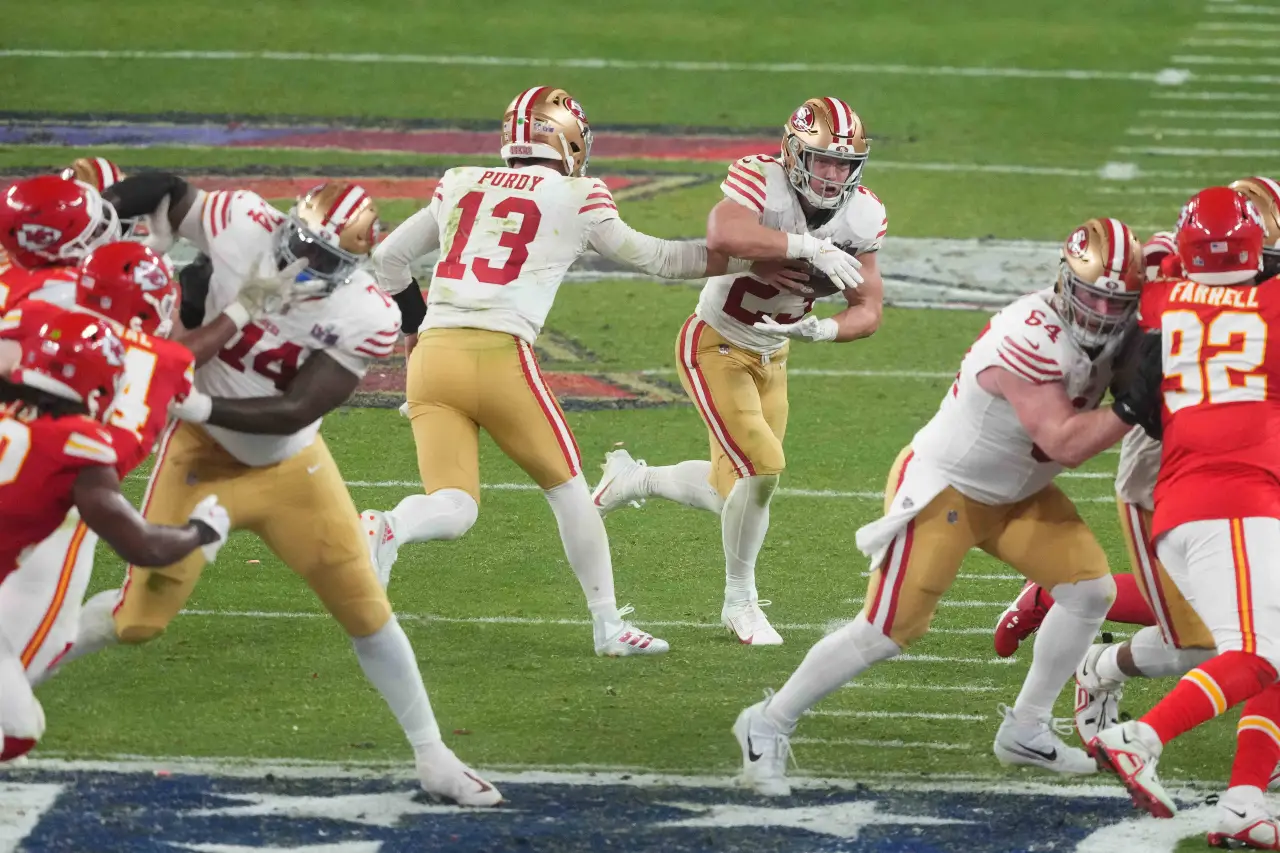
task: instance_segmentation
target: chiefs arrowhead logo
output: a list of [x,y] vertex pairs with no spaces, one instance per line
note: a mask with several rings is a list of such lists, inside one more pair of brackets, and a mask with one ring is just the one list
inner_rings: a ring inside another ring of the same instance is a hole
[[808,105],[803,105],[792,114],[790,121],[791,126],[798,132],[807,133],[813,132],[816,126],[816,120],[812,109]]
[[58,242],[62,236],[62,232],[58,229],[52,227],[34,223],[27,223],[18,228],[15,234],[18,244],[23,248],[29,251],[43,251]]
[[133,281],[145,292],[161,290],[169,285],[170,279],[166,271],[157,263],[144,259],[135,265],[133,271]]
[[575,98],[570,97],[564,99],[564,106],[584,125],[589,124],[584,110],[580,104]]
[[1066,246],[1068,254],[1077,259],[1083,259],[1086,257],[1088,244],[1088,233],[1086,229],[1082,227],[1079,228],[1068,238]]

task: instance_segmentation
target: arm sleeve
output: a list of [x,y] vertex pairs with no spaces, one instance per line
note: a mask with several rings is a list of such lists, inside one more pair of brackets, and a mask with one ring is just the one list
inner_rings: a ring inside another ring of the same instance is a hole
[[392,297],[401,311],[401,332],[407,335],[416,334],[426,316],[426,303],[421,289],[416,279],[411,279],[411,284],[402,291]]
[[590,243],[599,253],[615,261],[627,264],[645,272],[665,278],[680,279],[705,278],[707,262],[706,243],[665,240],[644,234],[633,229],[618,218],[609,218],[598,223],[589,234]]
[[391,295],[396,295],[407,289],[414,280],[409,267],[416,260],[439,247],[439,214],[442,198],[438,190],[430,204],[403,222],[382,241],[373,254],[373,268],[380,287]]
[[155,212],[163,199],[167,196],[170,200],[179,199],[188,192],[188,184],[184,179],[174,174],[156,171],[132,175],[110,186],[102,195],[113,205],[120,219],[129,219]]

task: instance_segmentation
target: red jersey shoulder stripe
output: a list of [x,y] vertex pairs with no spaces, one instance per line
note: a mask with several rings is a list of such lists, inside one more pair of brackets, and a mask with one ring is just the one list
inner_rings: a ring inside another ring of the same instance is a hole
[[1021,344],[1010,336],[1005,336],[1002,342],[1002,346],[1010,347],[1016,351],[1034,362],[1038,362],[1044,366],[1044,369],[1056,369],[1058,365],[1056,360],[1035,352],[1036,347],[1025,341]]
[[756,171],[746,168],[738,162],[731,165],[729,171],[731,175],[747,179],[750,183],[757,184],[763,189],[766,185],[766,178]]
[[730,176],[726,178],[721,188],[728,194],[732,191],[732,196],[746,202],[760,213],[764,211],[763,199],[759,197],[759,193],[750,189],[739,181]]
[[594,203],[583,206],[579,211],[579,214],[584,214],[597,209],[607,209],[615,211],[619,209],[612,203],[603,201],[599,201]]

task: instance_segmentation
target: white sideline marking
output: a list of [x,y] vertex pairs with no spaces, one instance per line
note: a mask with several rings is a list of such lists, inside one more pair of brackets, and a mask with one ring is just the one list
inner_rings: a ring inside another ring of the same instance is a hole
[[869,748],[890,749],[922,749],[932,751],[968,751],[973,748],[969,743],[930,742],[920,742],[897,740],[885,740],[846,738],[831,738],[797,737],[793,736],[789,739],[792,744],[809,745],[850,746]]
[[1238,101],[1280,103],[1280,96],[1265,93],[1251,92],[1196,91],[1169,91],[1153,93],[1153,98],[1167,100],[1205,101]]
[[1000,692],[1006,688],[991,685],[974,685],[968,684],[950,685],[923,683],[867,683],[855,680],[845,685],[844,689],[868,689],[875,690],[949,692],[980,693]]
[[38,825],[44,815],[54,804],[66,786],[60,784],[0,783],[0,853],[11,853],[22,848],[22,843]]
[[1114,150],[1124,153],[1133,154],[1184,157],[1218,157],[1241,158],[1275,158],[1280,157],[1280,149],[1234,149],[1186,148],[1153,146],[1135,147],[1121,146]]
[[886,74],[920,76],[1072,80],[1105,80],[1168,84],[1171,76],[1166,72],[1117,71],[1097,69],[1043,69],[851,63],[767,63],[635,60],[600,58],[557,58],[468,55],[258,51],[5,49],[0,51],[0,58],[171,60],[182,61],[265,61],[361,64],[409,64],[413,65],[647,70],[701,73],[708,72],[758,72],[769,73]]
[[1191,137],[1202,136],[1220,138],[1264,138],[1269,139],[1280,138],[1280,130],[1265,128],[1160,128],[1139,127],[1126,129],[1126,134],[1131,136],[1176,137]]
[[811,710],[805,712],[806,716],[827,717],[841,717],[867,719],[912,719],[942,721],[979,721],[993,718],[992,715],[985,715],[958,713],[930,712],[898,712],[867,710]]
[[1139,111],[1139,115],[1168,118],[1184,118],[1226,120],[1262,120],[1275,121],[1280,120],[1280,110],[1242,111],[1202,110],[1188,110],[1170,109],[1166,110],[1149,109]]

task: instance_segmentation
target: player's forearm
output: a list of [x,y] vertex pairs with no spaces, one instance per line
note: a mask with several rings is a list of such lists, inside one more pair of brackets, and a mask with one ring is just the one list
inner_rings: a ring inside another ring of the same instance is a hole
[[87,526],[100,536],[114,551],[131,564],[143,568],[168,566],[181,560],[196,549],[217,540],[217,533],[207,525],[191,523],[181,526],[166,526],[149,524],[123,496],[118,494],[94,506],[78,505],[81,515]]
[[1036,437],[1036,443],[1051,459],[1069,468],[1074,468],[1120,441],[1131,427],[1125,423],[1109,408],[1073,414],[1054,429],[1045,431],[1041,436]]
[[870,336],[876,332],[882,319],[882,309],[878,303],[874,305],[869,304],[854,306],[846,309],[833,317],[839,327],[834,342],[845,342],[857,340]]
[[194,354],[196,366],[201,366],[213,358],[240,331],[233,319],[225,313],[220,315],[207,325],[194,329],[176,329],[171,338],[185,346]]
[[709,251],[732,257],[748,260],[783,260],[788,259],[789,235],[784,232],[765,227],[749,218],[728,223],[718,223],[714,217],[708,224],[707,247]]
[[216,397],[211,400],[212,406],[204,423],[243,433],[266,435],[290,435],[299,431],[323,416],[324,412],[317,414],[308,402],[287,396],[266,398],[233,399]]

